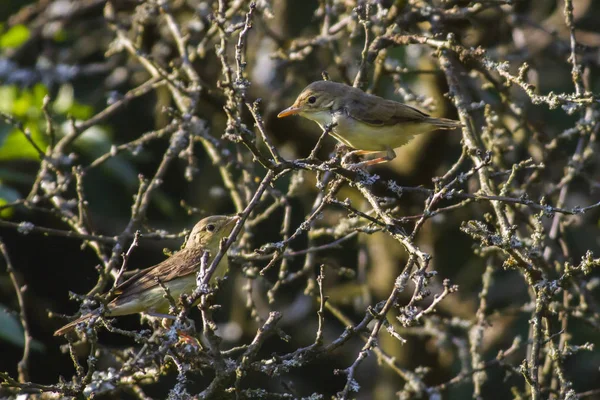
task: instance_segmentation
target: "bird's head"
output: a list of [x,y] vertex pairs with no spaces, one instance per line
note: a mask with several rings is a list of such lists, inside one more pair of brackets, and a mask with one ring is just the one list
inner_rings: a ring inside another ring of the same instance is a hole
[[310,119],[310,115],[323,112],[331,112],[342,108],[348,90],[352,90],[349,86],[334,82],[328,81],[317,81],[308,85],[300,94],[292,105],[278,114],[278,119],[292,115],[300,115]]
[[236,216],[225,216],[217,215],[204,218],[197,223],[192,230],[186,243],[185,248],[201,247],[211,251],[218,251],[221,240],[230,234],[240,217]]

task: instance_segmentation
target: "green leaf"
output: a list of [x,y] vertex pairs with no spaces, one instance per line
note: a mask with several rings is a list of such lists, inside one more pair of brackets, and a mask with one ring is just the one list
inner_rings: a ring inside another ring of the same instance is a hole
[[[18,191],[4,184],[0,184],[0,207],[20,199],[21,197]],[[14,208],[8,208],[0,210],[0,218],[6,219],[11,217],[14,213]]]
[[[77,140],[75,143],[76,148],[91,158],[96,158],[110,151],[112,144],[111,138],[109,132],[101,126],[93,126],[85,131]],[[134,187],[139,183],[138,172],[131,163],[122,157],[114,157],[106,161],[102,166],[103,170],[109,174],[114,176],[128,187]]]
[[66,114],[78,120],[85,120],[89,118],[93,113],[93,107],[88,105],[81,104],[75,101],[68,110]]
[[20,89],[15,85],[0,86],[0,111],[10,114],[16,117],[28,117],[42,122],[42,109],[44,97],[48,94],[48,90],[46,86],[38,83],[30,89]]
[[20,46],[29,39],[30,35],[29,29],[24,25],[18,25],[12,26],[7,32],[0,36],[0,48],[16,48]]
[[93,113],[93,107],[88,105],[82,104],[76,101],[72,85],[68,84],[65,84],[60,87],[56,97],[53,103],[53,108],[56,113],[61,114],[68,115],[78,120],[87,120]]
[[[18,346],[23,347],[25,343],[24,340],[24,331],[18,319],[13,315],[7,312],[7,310],[0,306],[0,339]],[[32,340],[31,347],[34,350],[41,351],[45,350],[43,344],[36,340]]]
[[[21,130],[14,129],[4,137],[0,146],[0,160],[28,159],[40,161],[40,157],[38,152],[27,139]],[[31,130],[32,139],[44,152],[47,145],[44,137],[36,124],[33,123],[26,126]]]
[[74,99],[74,90],[71,84],[62,84],[59,88],[52,105],[54,111],[59,114],[66,114],[71,106],[73,105]]
[[12,107],[12,112],[14,116],[19,117],[23,117],[27,116],[31,108],[34,106],[33,101],[33,97],[30,91],[23,91],[21,95],[14,100]]
[[44,84],[38,83],[33,86],[32,90],[33,98],[33,106],[38,110],[42,108],[44,99],[48,94],[48,89]]
[[54,41],[59,43],[61,42],[65,42],[67,39],[68,38],[67,33],[64,29],[59,29],[54,33],[53,38]]
[[[94,159],[108,152],[113,144],[109,131],[103,127],[99,126],[93,126],[85,131],[73,144],[81,154],[84,154]],[[119,156],[110,158],[102,164],[101,168],[107,175],[114,176],[119,183],[130,189],[136,189],[139,183],[138,172],[134,165],[127,159],[126,154],[120,154]],[[153,204],[157,206],[161,211],[167,215],[172,215],[176,212],[177,207],[170,198],[160,191],[157,191],[152,197]]]
[[18,87],[15,85],[6,85],[4,86],[0,86],[0,111],[5,113],[12,114],[13,110],[13,105],[15,100],[18,96]]

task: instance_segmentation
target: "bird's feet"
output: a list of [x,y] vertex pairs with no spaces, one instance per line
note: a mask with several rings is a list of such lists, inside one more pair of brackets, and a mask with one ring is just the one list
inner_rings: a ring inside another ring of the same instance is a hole
[[378,164],[386,162],[393,160],[396,156],[395,152],[391,149],[387,149],[384,156],[379,157],[355,163],[348,162],[349,159],[354,156],[360,156],[370,154],[377,153],[381,154],[383,152],[378,152],[359,150],[352,151],[348,153],[343,157],[341,161],[341,165],[345,168],[351,170],[356,170],[364,168],[369,166]]
[[341,159],[340,163],[342,167],[351,170],[356,170],[360,169],[364,166],[366,166],[367,161],[357,162],[350,162],[355,156],[357,157],[365,154],[365,152],[360,150],[355,150],[347,153]]
[[363,161],[354,163],[350,163],[342,161],[341,166],[346,169],[352,171],[357,171],[365,168],[370,165],[368,161]]
[[179,343],[181,344],[185,344],[190,345],[197,348],[202,348],[202,346],[199,340],[195,337],[182,330],[177,330],[177,333],[179,337]]

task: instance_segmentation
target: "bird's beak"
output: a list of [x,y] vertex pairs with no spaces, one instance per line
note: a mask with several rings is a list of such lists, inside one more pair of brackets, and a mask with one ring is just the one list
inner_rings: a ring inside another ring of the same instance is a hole
[[291,115],[295,115],[301,112],[301,108],[292,106],[289,107],[282,111],[276,116],[279,118],[283,118]]
[[236,215],[231,217],[230,218],[225,225],[226,229],[231,233],[234,228],[239,220],[241,220],[241,217]]
[[236,215],[236,216],[231,217],[227,224],[227,225],[231,225],[235,226],[240,219],[241,221],[241,216]]

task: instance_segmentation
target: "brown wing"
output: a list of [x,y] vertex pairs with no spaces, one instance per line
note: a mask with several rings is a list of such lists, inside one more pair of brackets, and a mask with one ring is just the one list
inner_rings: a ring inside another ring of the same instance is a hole
[[418,122],[429,118],[429,115],[417,109],[407,105],[390,100],[380,98],[370,95],[361,98],[360,101],[353,99],[346,105],[345,110],[348,115],[355,119],[371,125],[378,126],[394,125],[400,123]]
[[119,298],[134,295],[154,287],[158,286],[157,277],[163,282],[167,282],[179,277],[182,277],[196,272],[201,260],[203,252],[196,248],[187,248],[179,251],[169,258],[154,266],[140,271],[122,283],[118,285],[115,292]]

